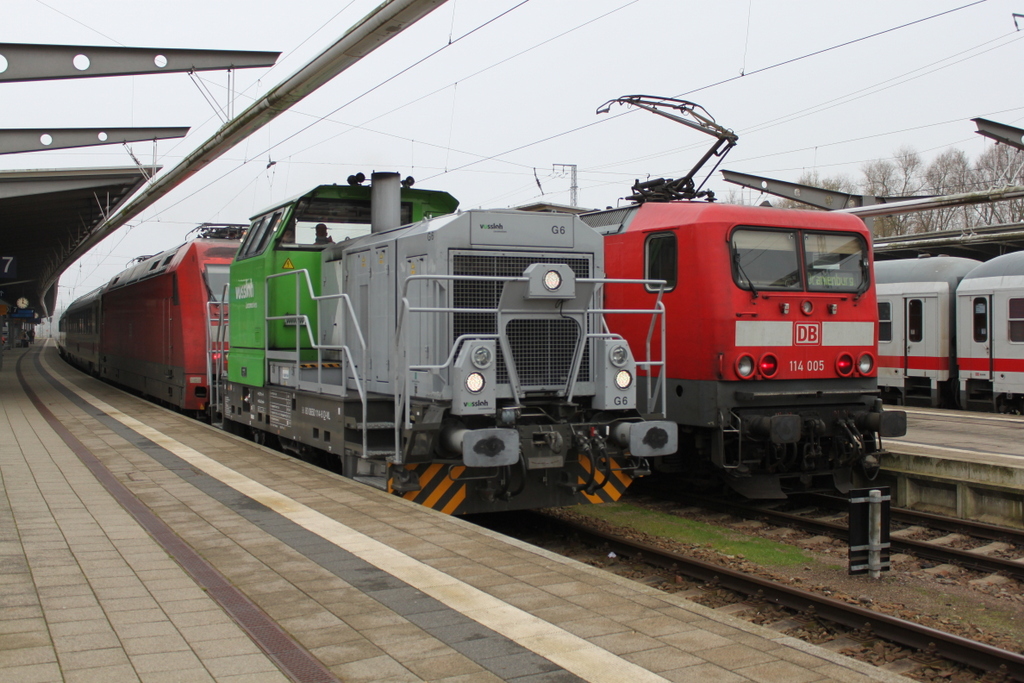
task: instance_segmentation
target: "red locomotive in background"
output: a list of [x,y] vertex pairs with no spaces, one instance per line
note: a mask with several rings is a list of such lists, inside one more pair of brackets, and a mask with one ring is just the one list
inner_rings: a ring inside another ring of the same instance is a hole
[[61,317],[59,331],[61,353],[69,362],[97,376],[184,411],[200,414],[205,412],[210,398],[209,367],[225,349],[216,347],[216,325],[220,317],[219,307],[229,275],[229,266],[239,245],[242,229],[238,226],[199,226],[199,237],[180,246],[140,260],[95,291],[74,302]]
[[[877,385],[877,307],[871,267],[870,234],[862,221],[849,215],[684,201],[652,202],[585,215],[584,220],[606,235],[606,272],[609,278],[664,280],[667,335],[665,378],[668,397],[667,416],[679,424],[679,453],[663,459],[659,469],[678,472],[692,479],[715,474],[736,490],[751,498],[783,497],[788,491],[820,488],[848,490],[855,467],[872,477],[878,468],[882,437],[904,435],[907,416],[901,411],[883,411]],[[606,287],[606,308],[650,307],[658,295],[652,288],[637,284],[619,284]],[[626,316],[607,316],[611,331],[622,334],[633,348],[643,349],[647,341],[647,329],[638,329]]]

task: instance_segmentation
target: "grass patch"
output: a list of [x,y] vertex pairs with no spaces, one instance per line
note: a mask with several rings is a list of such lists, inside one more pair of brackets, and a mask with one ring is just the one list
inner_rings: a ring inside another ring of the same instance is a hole
[[663,537],[680,543],[704,546],[726,555],[741,556],[763,566],[786,567],[815,561],[809,554],[799,548],[705,523],[686,519],[637,507],[626,503],[606,503],[601,505],[581,506],[569,508],[575,514],[602,520],[613,525],[631,528],[650,535]]

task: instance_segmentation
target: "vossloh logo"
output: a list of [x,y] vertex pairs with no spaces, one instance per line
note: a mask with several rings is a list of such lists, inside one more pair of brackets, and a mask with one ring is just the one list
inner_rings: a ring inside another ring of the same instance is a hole
[[241,281],[241,283],[235,287],[235,300],[242,300],[255,297],[255,291],[252,279],[246,279]]
[[503,224],[499,223],[491,223],[487,224],[479,224],[480,229],[483,230],[501,232],[505,232]]
[[489,400],[480,399],[473,401],[464,401],[464,407],[468,408],[489,407]]

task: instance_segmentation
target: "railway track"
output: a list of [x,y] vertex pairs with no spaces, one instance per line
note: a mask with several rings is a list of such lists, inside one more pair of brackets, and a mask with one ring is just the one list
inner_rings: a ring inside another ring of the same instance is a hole
[[[942,564],[950,564],[989,574],[999,574],[1024,581],[1024,536],[1024,531],[902,509],[892,509],[892,519],[905,527],[891,532],[891,550]],[[743,517],[760,520],[787,527],[848,540],[845,499],[827,496],[806,496],[799,499],[804,505],[796,510],[784,511],[761,505],[694,497],[688,498],[687,503]],[[927,529],[940,530],[948,535],[936,539],[922,540],[912,537]],[[970,549],[954,547],[949,543],[971,543],[970,539],[984,539],[987,543]],[[1010,553],[1019,557],[1004,557],[991,553]]]
[[585,543],[608,549],[622,556],[708,584],[720,587],[797,612],[808,617],[821,619],[841,625],[861,634],[870,633],[870,637],[886,640],[922,653],[922,661],[941,658],[988,672],[997,672],[1012,680],[1024,681],[1024,655],[1011,652],[843,601],[696,559],[643,542],[627,538],[559,517],[544,516],[544,523],[559,529],[555,532],[578,538]]

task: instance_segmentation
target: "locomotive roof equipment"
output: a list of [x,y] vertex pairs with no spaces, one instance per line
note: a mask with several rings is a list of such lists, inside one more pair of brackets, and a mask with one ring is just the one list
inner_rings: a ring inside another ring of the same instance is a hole
[[[636,180],[632,189],[634,194],[626,199],[640,203],[651,201],[662,202],[684,199],[704,198],[708,201],[715,201],[713,191],[701,189],[733,146],[737,145],[738,137],[734,132],[719,125],[703,107],[692,102],[673,98],[639,95],[628,95],[608,101],[597,109],[597,113],[607,113],[613,104],[624,104],[637,107],[685,125],[716,138],[713,145],[684,177],[676,179],[659,179],[642,182]],[[712,156],[718,156],[719,160],[699,187],[694,186],[694,177]],[[675,109],[679,115],[664,110]]]

